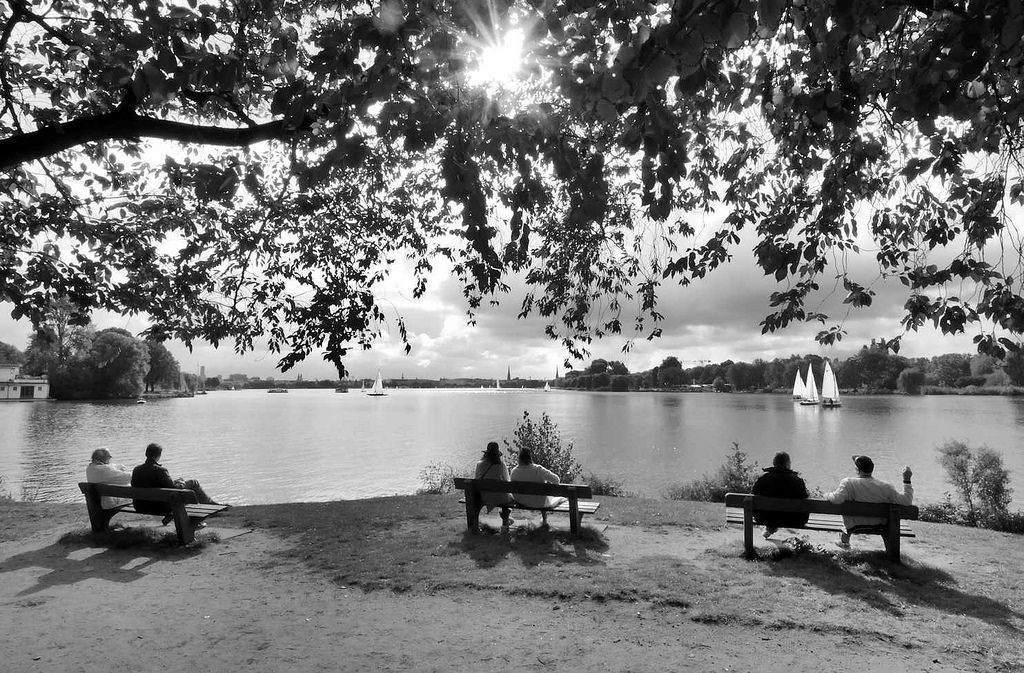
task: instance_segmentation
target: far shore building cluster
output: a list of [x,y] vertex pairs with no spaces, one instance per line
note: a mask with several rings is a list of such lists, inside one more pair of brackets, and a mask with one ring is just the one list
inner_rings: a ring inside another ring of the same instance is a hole
[[49,383],[46,377],[25,376],[21,374],[20,365],[12,364],[0,364],[0,401],[31,401],[46,400],[49,396]]

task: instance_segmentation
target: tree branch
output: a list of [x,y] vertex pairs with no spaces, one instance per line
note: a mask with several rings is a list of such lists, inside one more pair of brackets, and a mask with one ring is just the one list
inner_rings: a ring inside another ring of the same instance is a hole
[[135,141],[143,137],[175,141],[192,144],[226,146],[246,146],[268,140],[281,140],[293,138],[298,132],[308,127],[308,120],[298,130],[287,125],[282,119],[245,128],[231,128],[197,125],[142,116],[122,107],[115,111],[40,129],[36,131],[0,139],[0,171],[9,170],[29,161],[41,159],[84,143],[109,140]]

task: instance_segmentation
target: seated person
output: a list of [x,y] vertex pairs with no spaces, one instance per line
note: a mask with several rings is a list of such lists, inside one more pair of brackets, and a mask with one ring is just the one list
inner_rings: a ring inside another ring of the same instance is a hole
[[[497,442],[489,442],[481,460],[476,464],[475,479],[494,479],[504,481],[509,481],[509,473],[501,458],[500,448]],[[513,501],[510,493],[481,492],[479,495],[482,503],[489,513],[496,506],[501,508],[502,527],[506,528],[515,522],[510,516],[510,505]]]
[[[837,489],[825,497],[831,502],[838,503],[851,501],[863,502],[891,503],[910,506],[913,499],[913,488],[911,484],[912,471],[909,466],[905,466],[903,472],[903,493],[900,493],[889,483],[873,478],[874,463],[870,457],[856,454],[853,458],[858,476],[842,479]],[[841,547],[849,547],[850,534],[855,533],[871,533],[880,532],[885,520],[878,517],[844,516],[845,532],[841,533],[837,545]]]
[[[513,469],[510,477],[512,481],[525,481],[558,484],[560,480],[559,476],[541,465],[533,464],[532,450],[525,448],[519,452],[517,467]],[[533,508],[552,508],[557,506],[566,499],[561,497],[538,495],[517,494],[514,499],[523,506]],[[543,525],[547,525],[547,518],[548,512],[542,510]]]
[[[809,495],[804,481],[799,474],[791,469],[791,460],[788,452],[780,451],[773,457],[773,466],[763,469],[764,474],[757,479],[751,491],[755,495],[782,498],[805,499]],[[764,538],[768,539],[781,527],[800,527],[806,524],[810,514],[795,512],[764,512],[755,510],[753,514],[755,521],[765,527]]]
[[[129,486],[132,474],[124,466],[111,463],[112,455],[106,448],[99,448],[93,452],[90,463],[86,468],[86,481],[92,483],[102,483],[116,485]],[[128,503],[129,499],[107,496],[101,496],[101,505],[102,509],[112,509]]]
[[[194,492],[200,504],[220,504],[213,501],[204,491],[198,481],[190,480],[172,479],[167,470],[159,462],[163,450],[161,446],[155,443],[150,443],[145,450],[146,462],[135,467],[131,477],[131,486],[143,488],[167,488],[188,489]],[[168,503],[156,501],[134,500],[134,507],[139,513],[156,514],[164,514],[163,525],[169,523],[173,517]],[[200,523],[197,527],[204,527],[205,523]]]

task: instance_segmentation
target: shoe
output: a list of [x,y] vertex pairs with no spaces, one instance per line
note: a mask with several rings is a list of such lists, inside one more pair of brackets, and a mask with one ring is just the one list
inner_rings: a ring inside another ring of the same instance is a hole
[[194,527],[196,530],[201,529],[207,527],[207,526],[206,522],[198,522]]
[[850,548],[849,540],[851,536],[847,533],[841,533],[839,541],[836,542],[836,545],[842,548]]
[[169,514],[164,516],[162,520],[161,525],[164,526],[168,525],[172,520],[173,522],[173,515]]
[[515,523],[515,521],[513,518],[509,517],[508,519],[503,520],[502,525],[503,528],[506,528]]
[[764,539],[769,539],[776,531],[777,533],[778,528],[772,527],[766,527],[763,534]]

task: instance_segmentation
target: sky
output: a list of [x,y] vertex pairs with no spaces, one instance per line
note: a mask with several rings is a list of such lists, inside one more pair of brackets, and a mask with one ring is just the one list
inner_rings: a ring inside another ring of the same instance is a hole
[[[759,323],[769,312],[769,293],[784,288],[760,271],[748,246],[737,253],[730,263],[689,287],[677,287],[667,280],[660,295],[663,337],[649,341],[639,337],[629,352],[621,351],[631,335],[612,335],[592,342],[588,359],[570,361],[575,369],[583,369],[596,357],[623,362],[630,371],[642,371],[659,364],[665,357],[676,356],[687,367],[709,361],[769,359],[797,354],[814,354],[831,358],[845,358],[873,339],[902,335],[901,321],[905,287],[893,282],[872,285],[877,294],[870,309],[854,309],[843,325],[849,334],[835,347],[820,347],[813,338],[822,327],[817,323],[791,326],[775,334],[761,335]],[[566,349],[544,335],[545,319],[517,319],[522,285],[512,281],[513,293],[502,297],[498,307],[482,306],[474,325],[467,324],[466,307],[458,281],[443,268],[435,272],[426,296],[413,300],[409,275],[397,271],[380,295],[386,313],[405,317],[412,351],[405,355],[394,321],[371,351],[353,352],[345,361],[352,378],[373,378],[379,368],[384,378],[504,378],[510,368],[513,377],[546,379],[565,374]],[[337,379],[336,369],[315,353],[285,374],[277,370],[278,356],[264,349],[238,356],[228,343],[217,348],[197,343],[191,352],[180,342],[167,343],[184,371],[197,373],[202,365],[208,376],[240,374],[281,379]],[[974,352],[973,333],[945,337],[929,327],[904,336],[900,354],[911,357]],[[0,309],[0,340],[24,350],[31,332],[30,324],[11,320],[9,303]],[[137,334],[147,326],[145,318],[100,314],[93,317],[96,328],[121,327]],[[840,304],[845,294],[841,286],[833,293],[823,278],[823,303],[808,303],[808,309],[819,309],[837,319],[847,312]],[[857,280],[866,284],[873,276],[869,253],[851,265],[862,272]],[[629,312],[623,315],[624,327],[632,324]]]

